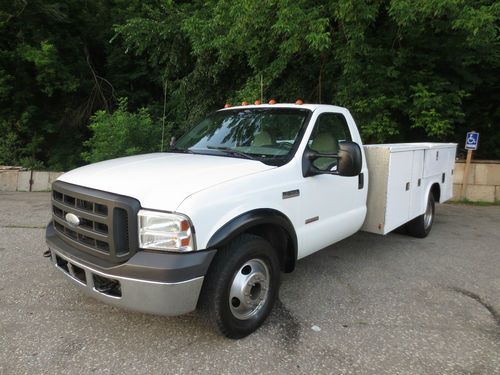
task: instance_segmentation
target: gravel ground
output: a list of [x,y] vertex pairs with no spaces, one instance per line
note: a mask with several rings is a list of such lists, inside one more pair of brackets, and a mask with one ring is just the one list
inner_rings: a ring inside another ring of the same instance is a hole
[[179,373],[260,374],[500,374],[500,206],[482,207],[458,205],[439,205],[432,234],[425,239],[415,239],[399,234],[383,236],[361,233],[300,261],[295,272],[284,276],[279,301],[270,318],[260,330],[245,339],[234,341],[216,335],[198,313],[171,318],[132,313],[105,305],[81,294],[41,255],[46,248],[43,229],[49,218],[49,193],[0,193],[0,374],[136,374]]

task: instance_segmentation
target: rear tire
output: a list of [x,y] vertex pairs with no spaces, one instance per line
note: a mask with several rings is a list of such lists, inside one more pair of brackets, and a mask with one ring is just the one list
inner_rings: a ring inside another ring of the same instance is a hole
[[243,234],[217,253],[206,277],[200,298],[200,306],[207,314],[210,321],[221,334],[234,339],[243,338],[258,329],[270,313],[278,296],[280,277],[280,267],[278,258],[274,249],[268,242],[259,236],[248,234]]
[[428,198],[426,209],[425,213],[417,217],[405,225],[409,235],[419,238],[424,238],[430,233],[434,221],[435,213],[435,202],[433,194],[430,191]]

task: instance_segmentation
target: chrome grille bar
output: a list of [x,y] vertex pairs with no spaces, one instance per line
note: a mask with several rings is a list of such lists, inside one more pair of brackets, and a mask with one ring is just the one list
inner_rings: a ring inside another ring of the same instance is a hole
[[[134,254],[137,248],[137,241],[136,234],[131,235],[128,228],[137,228],[136,216],[140,206],[138,201],[130,197],[126,197],[57,181],[53,184],[52,203],[52,218],[56,232],[62,239],[81,251],[112,261],[122,261]],[[79,223],[71,225],[67,218],[68,213],[78,217]]]

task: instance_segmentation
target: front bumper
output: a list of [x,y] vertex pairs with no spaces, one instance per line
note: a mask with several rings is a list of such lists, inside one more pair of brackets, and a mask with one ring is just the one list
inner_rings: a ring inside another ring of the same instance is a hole
[[205,274],[216,250],[196,252],[186,254],[138,252],[126,262],[109,268],[103,268],[79,258],[74,254],[74,249],[56,235],[53,227],[49,224],[46,238],[51,254],[52,263],[58,269],[75,285],[83,292],[88,295],[109,304],[130,310],[159,315],[179,315],[195,310]]

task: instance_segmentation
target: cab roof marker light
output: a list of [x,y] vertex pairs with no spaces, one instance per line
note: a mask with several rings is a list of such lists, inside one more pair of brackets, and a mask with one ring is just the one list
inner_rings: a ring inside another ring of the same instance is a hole
[[268,104],[273,105],[277,103],[278,102],[274,99],[271,99],[268,103]]

